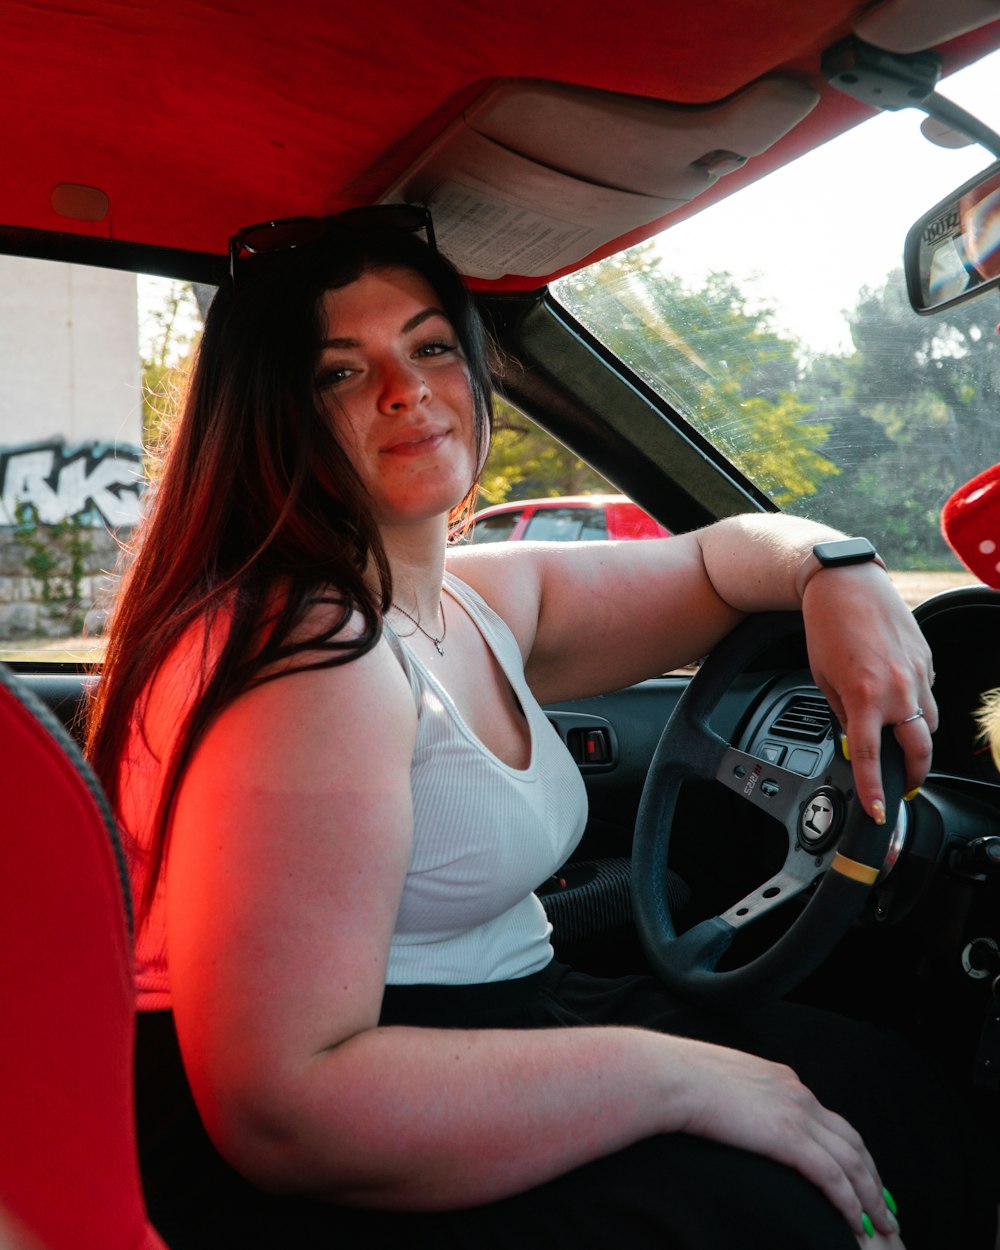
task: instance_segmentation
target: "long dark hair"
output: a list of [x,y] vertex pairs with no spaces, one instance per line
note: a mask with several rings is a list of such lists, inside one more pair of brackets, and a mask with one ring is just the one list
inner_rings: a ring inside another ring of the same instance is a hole
[[[301,656],[281,672],[339,665],[365,655],[377,643],[392,591],[390,570],[365,488],[317,401],[313,378],[322,329],[322,297],[372,271],[399,268],[415,271],[429,283],[453,327],[468,364],[479,448],[485,449],[492,407],[488,343],[482,324],[456,269],[415,236],[396,230],[335,226],[319,244],[239,260],[237,284],[220,287],[207,316],[184,409],[131,552],[113,615],[101,678],[88,711],[87,753],[116,811],[120,810],[120,768],[133,725],[141,732],[145,698],[159,668],[190,624],[200,618],[208,631],[223,620],[225,638],[216,657],[205,647],[201,683],[164,771],[150,845],[142,850],[147,866],[139,920],[147,917],[164,859],[172,810],[186,768],[209,725],[239,695],[274,676],[275,662]],[[308,635],[301,627],[310,607],[321,601],[331,606],[324,629]]]

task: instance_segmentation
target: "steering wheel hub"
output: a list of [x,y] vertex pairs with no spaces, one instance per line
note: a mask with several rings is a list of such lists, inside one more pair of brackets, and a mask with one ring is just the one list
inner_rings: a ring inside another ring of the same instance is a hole
[[824,850],[837,840],[841,830],[846,807],[843,795],[834,787],[823,785],[808,796],[802,806],[797,833],[799,844],[803,849],[815,853]]

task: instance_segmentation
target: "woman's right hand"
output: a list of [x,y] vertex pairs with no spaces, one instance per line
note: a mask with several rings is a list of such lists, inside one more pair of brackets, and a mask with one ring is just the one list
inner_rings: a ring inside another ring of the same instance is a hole
[[[824,1107],[789,1067],[732,1049],[696,1042],[686,1065],[684,1087],[676,1105],[690,1107],[676,1128],[758,1153],[794,1168],[818,1187],[846,1218],[862,1246],[902,1248],[895,1219],[886,1206],[878,1170],[859,1133],[844,1118]],[[875,1231],[874,1239],[863,1228],[862,1212],[868,1213]]]

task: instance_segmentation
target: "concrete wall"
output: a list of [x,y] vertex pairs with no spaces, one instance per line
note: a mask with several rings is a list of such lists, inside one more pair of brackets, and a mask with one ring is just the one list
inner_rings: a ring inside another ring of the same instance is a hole
[[[99,597],[105,570],[115,566],[117,547],[107,529],[128,531],[138,520],[143,486],[141,458],[142,414],[136,278],[132,274],[0,255],[0,639],[73,632],[59,621],[59,601],[42,599],[43,582],[24,564],[32,549],[14,538],[18,504],[30,506],[38,535],[69,517],[80,518],[87,531],[86,572],[80,586],[86,604]],[[58,534],[51,543],[54,558],[61,558]],[[101,613],[90,613],[90,628],[99,628]],[[60,590],[53,572],[48,590]]]
[[26,572],[25,561],[30,551],[15,541],[11,529],[0,530],[0,641],[21,642],[27,639],[65,638],[83,634],[92,637],[102,634],[118,579],[115,572],[118,563],[119,547],[115,537],[105,529],[92,528],[87,533],[90,549],[83,561],[84,572],[79,584],[79,601],[70,597],[65,562],[47,579],[53,596],[46,600],[43,593],[43,580]]
[[0,446],[60,438],[71,444],[83,442],[140,444],[142,424],[136,279],[133,274],[0,255]]

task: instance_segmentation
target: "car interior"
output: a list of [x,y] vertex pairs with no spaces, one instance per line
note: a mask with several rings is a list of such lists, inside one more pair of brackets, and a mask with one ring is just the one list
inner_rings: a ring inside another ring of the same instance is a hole
[[[415,202],[431,208],[438,245],[467,279],[499,351],[501,396],[675,534],[739,512],[776,510],[782,500],[682,398],[604,340],[587,318],[597,287],[558,294],[590,271],[745,197],[795,163],[885,113],[906,112],[941,144],[972,148],[978,168],[927,194],[895,239],[915,320],[928,327],[957,305],[975,311],[992,348],[1000,265],[976,264],[964,207],[996,199],[1000,136],[949,97],[948,79],[1000,49],[998,0],[722,1],[708,7],[680,0],[484,5],[465,0],[431,11],[374,0],[351,13],[317,0],[282,9],[256,0],[121,4],[119,0],[7,0],[0,44],[0,160],[5,171],[0,201],[0,324],[29,320],[22,261],[189,284],[202,295],[228,280],[227,239],[246,223],[331,214],[368,203]],[[590,818],[575,859],[538,888],[553,924],[556,953],[598,974],[651,969],[689,999],[726,1011],[782,994],[891,1025],[919,1041],[969,1092],[995,1137],[1000,1086],[1000,778],[975,719],[983,693],[1000,686],[1000,593],[973,578],[913,605],[934,656],[940,717],[931,776],[916,798],[903,802],[900,764],[888,739],[883,757],[893,818],[875,841],[855,801],[837,723],[811,675],[797,614],[748,620],[708,658],[627,689],[545,708],[586,781]],[[161,1245],[145,1218],[130,1119],[129,906],[114,823],[77,746],[88,692],[99,678],[99,658],[12,648],[0,642],[0,773],[4,779],[2,983],[21,1027],[2,1032],[0,1210],[11,1217],[11,1244],[58,1250]],[[0,532],[16,533],[14,455],[59,436],[69,466],[88,436],[0,387]],[[875,881],[851,881],[827,870],[838,853],[880,864]],[[979,468],[997,458],[1000,382],[993,381]],[[815,803],[832,791],[848,796],[832,827],[809,825]],[[885,529],[902,535],[910,513],[886,504]],[[72,979],[59,959],[68,944],[88,957]],[[101,328],[80,311],[84,347]],[[85,492],[79,515],[93,517],[100,502]],[[700,380],[704,364],[692,347],[685,358]],[[858,218],[881,209],[861,195]],[[119,504],[131,487],[108,487]]]

